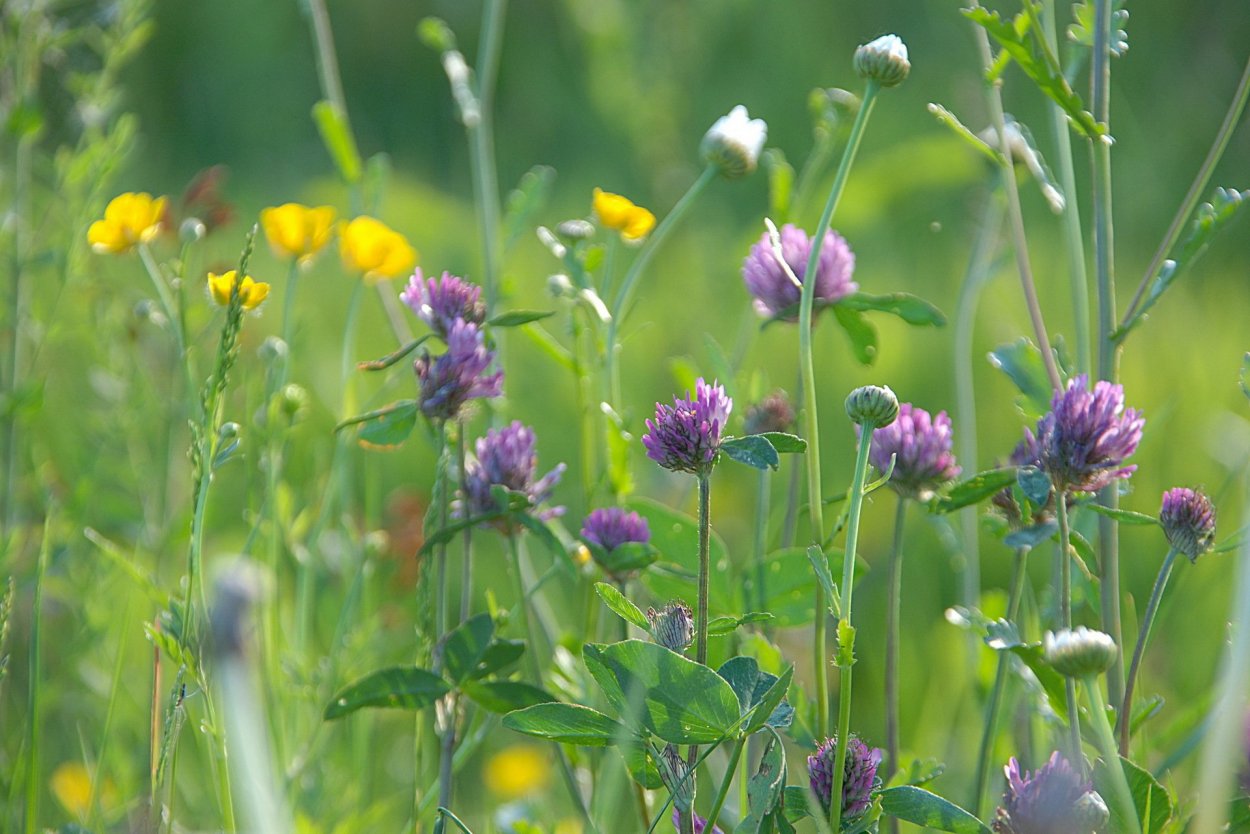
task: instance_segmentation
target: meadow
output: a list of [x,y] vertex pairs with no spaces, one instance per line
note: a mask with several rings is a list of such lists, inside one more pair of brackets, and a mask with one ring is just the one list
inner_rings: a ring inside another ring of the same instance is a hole
[[0,1],[0,273],[0,831],[496,832],[500,834],[946,831],[955,834],[1205,834],[1250,832],[1250,352],[1246,201],[1250,194],[1250,14],[1240,3],[1200,0],[1180,10],[1114,2],[659,3],[604,0],[160,4],[144,0]]

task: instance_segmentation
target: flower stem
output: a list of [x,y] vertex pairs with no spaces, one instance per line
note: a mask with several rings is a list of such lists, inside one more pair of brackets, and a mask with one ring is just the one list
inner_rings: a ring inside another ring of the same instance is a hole
[[40,793],[40,776],[39,763],[41,721],[40,717],[41,649],[41,632],[44,582],[51,546],[50,535],[52,514],[49,510],[45,518],[43,535],[37,559],[34,586],[29,658],[28,705],[28,726],[26,776],[25,834],[33,834],[37,830],[38,808]]
[[1117,718],[1117,725],[1119,737],[1119,754],[1127,757],[1131,729],[1132,701],[1136,678],[1162,594],[1170,576],[1178,550],[1170,547],[1158,574],[1146,609],[1143,616],[1135,649],[1126,680],[1123,700]]
[[298,259],[293,258],[290,264],[283,308],[282,331],[282,338],[288,349],[287,358],[283,365],[282,382],[285,382],[289,375],[288,370],[291,363],[290,357],[293,350],[292,341],[293,336],[295,299],[300,271]]
[[758,474],[757,500],[755,528],[754,555],[755,592],[753,606],[760,611],[766,610],[768,597],[766,588],[767,582],[767,573],[765,564],[768,536],[768,527],[770,496],[770,476],[768,471],[762,469]]
[[1119,807],[1121,820],[1130,821],[1130,827],[1122,834],[1141,834],[1142,829],[1121,760],[1118,754],[1114,737],[1106,713],[1106,707],[1096,675],[1087,675],[1083,680],[1089,704],[1091,722],[1095,731],[1095,737],[1099,750],[1112,781],[1116,803]]
[[[1066,502],[1066,492],[1056,490],[1055,499],[1059,531],[1060,605],[1060,627],[1067,629],[1072,628],[1071,593],[1071,573],[1070,530]],[[1081,742],[1078,706],[1075,679],[1066,677],[1067,717],[1069,728],[1069,758],[1079,769],[1083,769],[1081,753]]]
[[713,827],[717,825],[717,821],[731,786],[743,749],[748,737],[744,735],[734,742],[718,792],[706,817],[709,831]]
[[850,494],[841,594],[841,618],[838,631],[839,707],[832,789],[829,811],[830,831],[840,832],[841,803],[845,774],[845,764],[849,740],[854,639],[855,632],[851,624],[853,582],[859,529],[872,435],[876,426],[871,422],[865,422],[861,428],[861,434]]
[[[898,678],[899,626],[901,607],[901,588],[902,544],[905,522],[907,499],[900,495],[898,499],[892,547],[888,564],[887,591],[887,615],[885,677],[887,764],[884,770],[885,781],[900,769],[899,754],[899,701]],[[891,817],[890,829],[897,831],[897,822]]]
[[699,511],[699,556],[698,605],[696,619],[696,662],[705,665],[707,657],[709,580],[710,576],[710,474],[705,472],[698,475]]
[[[472,595],[471,590],[473,571],[472,548],[472,525],[463,530],[463,547],[459,622],[462,624],[468,620],[471,612]],[[458,437],[457,446],[460,494],[464,496],[468,496],[466,459],[467,451],[467,428],[465,420],[461,418],[458,423],[457,433]]]

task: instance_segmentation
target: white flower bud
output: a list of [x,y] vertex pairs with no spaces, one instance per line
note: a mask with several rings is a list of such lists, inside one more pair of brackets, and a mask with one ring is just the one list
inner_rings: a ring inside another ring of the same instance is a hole
[[719,118],[704,135],[700,148],[704,160],[716,166],[726,178],[738,178],[751,173],[755,170],[767,136],[767,125],[763,119],[751,119],[745,106],[739,105],[733,108],[728,115]]
[[907,77],[911,69],[906,46],[897,35],[889,34],[878,38],[858,48],[854,55],[853,63],[856,73],[864,79],[875,82],[885,88],[899,86]]

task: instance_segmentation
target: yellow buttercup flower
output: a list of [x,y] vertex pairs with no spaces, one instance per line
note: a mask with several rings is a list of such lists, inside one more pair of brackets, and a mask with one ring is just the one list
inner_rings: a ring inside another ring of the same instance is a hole
[[513,745],[498,752],[489,759],[484,767],[483,778],[488,790],[505,801],[517,799],[542,789],[548,782],[550,771],[548,760],[545,752],[532,745]]
[[103,219],[92,223],[88,231],[88,241],[95,252],[120,254],[128,252],[138,244],[150,242],[160,231],[168,200],[164,197],[154,198],[148,193],[127,192],[116,196],[106,207]]
[[377,219],[367,216],[361,216],[340,224],[339,232],[341,257],[346,268],[363,273],[365,280],[371,282],[393,278],[410,272],[416,264],[417,254],[406,238]]
[[[241,282],[238,282],[238,291],[243,309],[252,310],[265,300],[270,290],[270,284],[262,282],[257,282],[250,276],[244,276]],[[210,272],[207,279],[210,293],[216,303],[225,306],[229,304],[232,291],[237,279],[237,270],[230,270],[220,275]]]
[[656,225],[656,217],[652,212],[635,204],[626,197],[606,192],[596,187],[593,192],[592,207],[602,226],[619,232],[624,240],[632,242],[645,238]]
[[295,203],[288,203],[280,206],[265,208],[260,213],[260,222],[270,247],[278,258],[297,258],[302,264],[308,262],[328,243],[331,236],[336,215],[334,208],[329,206],[311,207]]

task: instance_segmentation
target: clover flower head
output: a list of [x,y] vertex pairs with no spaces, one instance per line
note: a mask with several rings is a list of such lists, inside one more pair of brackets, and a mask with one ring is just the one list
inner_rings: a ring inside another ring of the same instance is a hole
[[1106,821],[1106,807],[1101,798],[1092,788],[1058,752],[1054,752],[1046,764],[1033,773],[1022,771],[1019,763],[1013,756],[1005,768],[1007,786],[991,827],[999,834],[1089,834]]
[[[536,478],[537,463],[536,438],[532,429],[516,420],[507,426],[490,430],[475,443],[476,458],[468,463],[465,483],[469,515],[479,515],[500,510],[491,493],[491,487],[498,486],[526,495],[532,505],[537,506],[547,501],[566,468],[562,462],[541,478]],[[563,514],[564,507],[550,507],[536,514],[543,520]]]
[[[851,820],[863,814],[871,806],[873,789],[878,785],[877,772],[883,753],[881,749],[871,748],[856,736],[850,736],[847,746],[841,802],[841,815],[844,820]],[[810,755],[807,760],[811,789],[820,800],[825,813],[829,811],[834,780],[833,776],[836,754],[836,738],[828,738],[820,745],[814,755]]]
[[1036,436],[1026,431],[1026,445],[1036,445],[1038,460],[1059,492],[1094,492],[1121,478],[1128,478],[1136,467],[1121,464],[1135,451],[1141,438],[1145,420],[1135,409],[1125,409],[1122,386],[1105,381],[1097,382],[1092,392],[1087,389],[1087,376],[1079,375],[1071,380],[1065,390],[1054,394],[1049,412],[1038,421]]
[[447,351],[434,358],[425,352],[414,361],[414,368],[419,384],[418,404],[423,414],[434,420],[447,420],[456,418],[470,399],[498,397],[502,394],[503,371],[487,374],[496,354],[485,346],[484,335],[475,324],[462,320],[456,320],[447,334]]
[[400,298],[412,311],[421,320],[442,339],[446,340],[456,320],[460,319],[480,327],[485,322],[486,314],[485,307],[481,299],[481,287],[444,271],[439,279],[426,278],[422,270],[417,266],[404,290],[400,294]]
[[722,386],[716,383],[709,385],[698,378],[694,398],[682,399],[675,398],[672,406],[657,403],[654,418],[646,421],[647,432],[642,438],[648,457],[666,469],[701,474],[710,472],[718,456],[722,432],[727,422],[733,404]]
[[855,389],[847,396],[844,404],[848,416],[858,427],[870,423],[876,430],[892,424],[897,418],[899,413],[899,404],[896,394],[887,386],[866,385]]
[[680,654],[685,652],[694,640],[694,620],[691,608],[679,601],[672,601],[658,611],[653,608],[649,608],[646,615],[651,627],[653,637],[656,643]]
[[1200,491],[1178,487],[1166,491],[1163,496],[1159,519],[1169,544],[1193,562],[1201,555],[1210,550],[1214,543],[1216,520],[1215,507],[1209,498]]
[[93,222],[88,229],[88,241],[93,251],[99,253],[122,254],[129,252],[137,245],[149,242],[160,233],[168,207],[168,199],[164,197],[154,198],[146,192],[125,192],[112,199],[106,207],[103,219]]
[[796,417],[793,407],[784,391],[778,390],[767,396],[762,400],[748,408],[744,421],[744,431],[747,435],[775,432],[788,432],[793,426]]
[[952,435],[950,419],[944,411],[933,417],[926,411],[909,403],[901,403],[896,420],[888,426],[875,431],[869,453],[870,462],[882,474],[888,469],[891,456],[896,457],[889,484],[899,495],[921,501],[927,501],[941,488],[956,478],[961,471],[951,451]]
[[592,209],[600,224],[605,228],[617,231],[625,242],[631,243],[640,242],[652,231],[656,224],[656,216],[650,211],[635,204],[624,196],[604,191],[596,187],[593,192]]
[[897,35],[887,34],[857,48],[854,54],[853,65],[856,72],[861,78],[875,82],[884,88],[895,87],[902,83],[911,71],[907,47]]
[[1113,638],[1106,633],[1080,626],[1075,629],[1064,628],[1057,632],[1048,632],[1044,635],[1043,650],[1045,661],[1064,676],[1078,678],[1101,674],[1113,665],[1119,656],[1119,650]]
[[339,224],[340,252],[344,266],[351,271],[360,272],[367,283],[393,278],[412,271],[417,259],[417,254],[405,237],[377,219],[363,215]]
[[647,521],[636,512],[626,511],[617,507],[595,509],[585,518],[581,531],[582,537],[609,552],[626,543],[646,543],[650,541],[650,531]]
[[[709,822],[698,814],[694,814],[694,830],[695,834],[724,834],[718,826],[712,825],[709,826]],[[680,811],[674,806],[672,817],[672,822],[675,829],[680,831]]]
[[271,249],[278,258],[295,259],[302,265],[309,263],[328,243],[333,232],[336,215],[335,209],[330,206],[311,207],[296,203],[288,203],[263,209],[260,213],[260,224]]
[[708,163],[717,167],[723,176],[730,178],[738,178],[751,173],[755,170],[767,136],[767,125],[763,119],[751,119],[745,106],[737,105],[728,114],[717,119],[705,134],[700,147],[701,154]]
[[250,276],[244,276],[240,282],[237,276],[237,270],[230,270],[220,275],[211,272],[207,274],[208,289],[213,300],[220,306],[228,306],[236,282],[241,304],[244,310],[252,310],[262,303],[268,295],[270,288],[269,283],[257,282]]
[[[753,245],[743,263],[742,276],[747,289],[753,298],[756,311],[763,317],[779,317],[786,322],[796,322],[802,284],[813,243],[805,231],[791,224],[784,224],[779,233],[783,258],[801,284],[795,284],[776,257],[767,232]],[[818,306],[832,305],[856,291],[858,286],[852,279],[855,263],[855,256],[846,240],[834,230],[828,230],[825,235],[817,268],[813,302]]]

